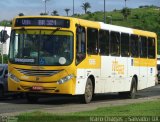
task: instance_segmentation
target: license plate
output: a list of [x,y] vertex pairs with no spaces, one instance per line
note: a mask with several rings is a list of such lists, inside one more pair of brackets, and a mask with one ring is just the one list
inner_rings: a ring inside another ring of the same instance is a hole
[[42,91],[43,89],[43,87],[39,86],[33,86],[32,89],[34,91]]

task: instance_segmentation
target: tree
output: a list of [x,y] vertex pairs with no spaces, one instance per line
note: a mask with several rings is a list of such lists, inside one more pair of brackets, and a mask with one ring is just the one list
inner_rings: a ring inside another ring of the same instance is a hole
[[50,14],[53,16],[58,16],[58,14],[57,10],[52,10],[54,11]]
[[17,14],[20,16],[24,16],[24,14],[22,13]]
[[127,20],[129,15],[131,14],[131,10],[128,8],[123,8],[121,11],[121,12],[123,15],[125,20]]
[[[4,54],[3,55],[3,62],[4,64],[8,63],[8,55]],[[0,56],[0,63],[2,63],[2,53]]]
[[67,9],[64,9],[68,17],[68,14],[70,10],[71,9],[65,8]]
[[46,13],[40,13],[41,16],[45,15],[49,15]]
[[85,15],[87,11],[90,7],[91,9],[91,6],[89,2],[85,2],[87,3],[83,3],[81,7],[83,7],[81,8],[85,11]]

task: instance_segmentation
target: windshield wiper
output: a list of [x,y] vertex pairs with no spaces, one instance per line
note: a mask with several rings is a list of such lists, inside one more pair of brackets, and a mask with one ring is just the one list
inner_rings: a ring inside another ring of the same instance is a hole
[[51,35],[52,35],[56,32],[60,30],[62,28],[56,28],[56,29],[52,31]]

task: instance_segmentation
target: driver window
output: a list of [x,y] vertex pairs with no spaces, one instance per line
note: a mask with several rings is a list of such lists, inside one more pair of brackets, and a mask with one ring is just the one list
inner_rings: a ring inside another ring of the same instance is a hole
[[78,26],[76,32],[77,33],[76,36],[76,64],[78,64],[84,60],[86,55],[86,32],[84,27]]

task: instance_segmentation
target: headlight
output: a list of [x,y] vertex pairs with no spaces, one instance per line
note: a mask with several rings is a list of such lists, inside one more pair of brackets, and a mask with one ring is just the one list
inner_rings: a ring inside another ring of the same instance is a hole
[[10,73],[9,72],[9,77],[15,81],[18,82],[20,82],[20,80],[14,75]]
[[69,75],[61,79],[56,83],[58,84],[62,84],[68,81],[74,77],[74,75],[72,74],[70,75]]

